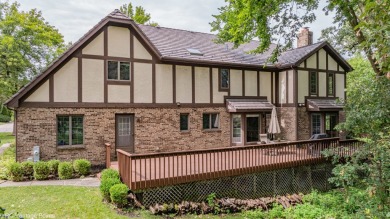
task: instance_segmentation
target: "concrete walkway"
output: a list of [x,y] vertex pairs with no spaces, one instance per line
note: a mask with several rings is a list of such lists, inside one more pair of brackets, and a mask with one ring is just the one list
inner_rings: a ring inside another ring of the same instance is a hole
[[6,143],[0,146],[0,155],[3,153],[6,148],[10,147],[11,144],[10,143]]
[[9,181],[4,181],[0,180],[0,187],[8,187],[29,186],[73,186],[94,187],[99,187],[100,183],[100,180],[96,177],[85,177],[87,178],[82,178],[63,180],[58,180],[32,181],[17,182]]
[[13,122],[9,123],[0,125],[0,133],[3,132],[11,132],[12,134],[13,130],[13,124],[14,126]]

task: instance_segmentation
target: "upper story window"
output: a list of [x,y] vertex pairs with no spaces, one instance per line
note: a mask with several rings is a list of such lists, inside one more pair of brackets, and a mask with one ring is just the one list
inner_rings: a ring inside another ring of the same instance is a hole
[[318,76],[317,72],[310,72],[309,77],[310,75],[309,82],[310,95],[317,95],[318,93]]
[[180,116],[180,131],[189,131],[189,114],[185,113],[181,113]]
[[108,79],[111,80],[130,80],[130,63],[128,62],[110,61],[108,61]]
[[83,143],[83,116],[77,115],[78,116],[74,115],[70,116],[58,116],[57,119],[57,145],[61,146],[64,145],[70,146],[71,145],[82,145]]
[[217,113],[204,113],[203,116],[203,129],[218,129],[219,127],[219,114]]
[[334,96],[335,92],[334,90],[335,86],[335,80],[334,73],[328,73],[327,88],[328,96]]
[[229,79],[230,79],[229,73],[229,69],[220,69],[219,76],[219,86],[220,90],[228,90],[229,88],[230,83]]

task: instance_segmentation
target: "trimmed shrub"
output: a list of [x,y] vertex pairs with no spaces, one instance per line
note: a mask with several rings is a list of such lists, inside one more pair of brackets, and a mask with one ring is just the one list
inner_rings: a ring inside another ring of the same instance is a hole
[[32,179],[33,178],[34,170],[34,163],[31,161],[25,161],[21,163],[23,170],[23,175],[29,179]]
[[90,161],[89,161],[85,159],[78,159],[74,161],[73,164],[74,171],[78,174],[84,176],[88,175],[90,173],[91,165]]
[[72,163],[70,162],[60,162],[60,164],[58,166],[58,174],[60,179],[69,179],[73,177],[73,170]]
[[128,203],[127,199],[128,191],[129,190],[126,184],[117,184],[113,186],[112,186],[109,190],[111,201],[119,207],[121,207],[127,204]]
[[11,120],[10,116],[6,115],[0,114],[0,122],[10,122]]
[[22,181],[23,179],[23,168],[21,164],[17,162],[15,162],[9,165],[9,176],[12,181]]
[[60,162],[59,160],[49,160],[48,163],[50,174],[55,176],[58,175],[58,166]]
[[106,179],[102,179],[100,185],[100,190],[103,196],[106,200],[110,200],[110,188],[113,186],[117,184],[121,184],[121,182],[119,178],[104,178]]
[[111,169],[106,169],[102,171],[101,174],[101,179],[102,181],[107,178],[115,178],[120,179],[120,176],[118,171]]
[[47,163],[48,162],[40,161],[35,163],[34,164],[34,178],[37,180],[44,180],[48,179],[49,175],[49,167]]

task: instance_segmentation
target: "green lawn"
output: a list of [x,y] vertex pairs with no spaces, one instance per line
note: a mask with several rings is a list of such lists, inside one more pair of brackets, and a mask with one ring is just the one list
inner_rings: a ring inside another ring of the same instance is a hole
[[11,143],[15,141],[15,136],[12,135],[12,133],[5,132],[7,133],[0,133],[0,145],[4,144],[5,143]]
[[0,203],[1,207],[6,209],[6,213],[17,213],[24,216],[28,216],[24,218],[38,217],[37,215],[41,214],[47,218],[127,218],[117,214],[115,210],[109,205],[103,203],[101,195],[98,188],[75,187],[65,186],[31,186],[29,187],[14,187],[0,188]]

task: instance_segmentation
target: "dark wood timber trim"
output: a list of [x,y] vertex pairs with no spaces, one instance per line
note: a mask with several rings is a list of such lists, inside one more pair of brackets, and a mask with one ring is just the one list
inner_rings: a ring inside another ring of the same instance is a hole
[[286,93],[285,97],[286,99],[286,103],[289,103],[289,75],[290,71],[286,70],[285,73],[286,83],[285,81],[286,85],[285,84],[286,88],[285,91]]
[[[107,103],[108,101],[108,83],[107,85],[108,71],[107,60],[104,60],[104,103]],[[108,29],[109,28],[105,27],[104,32],[104,57],[107,57],[108,55]]]
[[318,71],[319,67],[319,51],[316,51],[316,68]]
[[305,71],[319,71],[326,72],[326,71],[337,74],[344,74],[347,72],[340,71],[330,70],[322,69],[310,68],[306,68],[298,67],[295,69]]
[[173,103],[176,103],[176,65],[172,65],[172,80],[173,90],[172,88],[173,92]]
[[[344,75],[344,102],[346,102],[347,98],[346,90],[347,86],[347,81],[346,83],[347,78],[345,73]],[[335,91],[335,97],[336,95],[336,89]]]
[[130,62],[148,63],[152,63],[155,61],[151,60],[144,59],[130,58],[121,57],[109,56],[91,55],[83,54],[85,55],[81,55],[82,58],[89,59],[97,59],[102,60],[106,59],[112,61]]
[[131,81],[129,80],[107,80],[107,84],[110,85],[131,85]]
[[80,57],[78,57],[78,102],[82,102],[82,58]]
[[49,80],[49,102],[54,102],[54,76],[52,75],[50,75]]
[[195,66],[191,66],[191,70],[192,82],[192,104],[195,104]]
[[245,70],[242,70],[242,96],[245,96]]
[[275,94],[274,86],[274,82],[275,72],[271,72],[271,103],[275,103],[276,102],[274,98],[274,92]]
[[275,105],[279,104],[279,76],[280,72],[276,71],[278,72],[275,72]]
[[[260,84],[259,79],[260,81],[260,74],[259,76],[260,72],[258,70],[257,73],[256,77],[257,79],[256,78],[257,82],[257,96],[260,96]],[[271,102],[272,104],[272,100],[270,100]],[[271,76],[272,78],[272,73]]]
[[[130,103],[133,103],[134,101],[134,62],[130,62],[130,83],[131,81],[130,88]],[[134,38],[133,31],[130,30],[130,58],[133,59],[134,59]]]
[[328,53],[329,52],[325,51],[326,57],[326,71],[330,70],[328,68]]
[[212,104],[207,103],[201,104],[181,103],[179,107],[176,103],[88,103],[66,102],[52,102],[54,103],[46,102],[23,102],[20,107],[33,108],[56,108],[60,107],[69,108],[202,108],[209,107],[207,108],[220,107],[226,107],[225,104],[216,103]]
[[157,63],[153,62],[152,67],[152,103],[156,103],[156,64]]
[[212,67],[209,67],[209,77],[210,93],[210,104],[214,103],[213,102],[213,76]]
[[307,59],[305,59],[304,62],[304,68],[307,68]]

